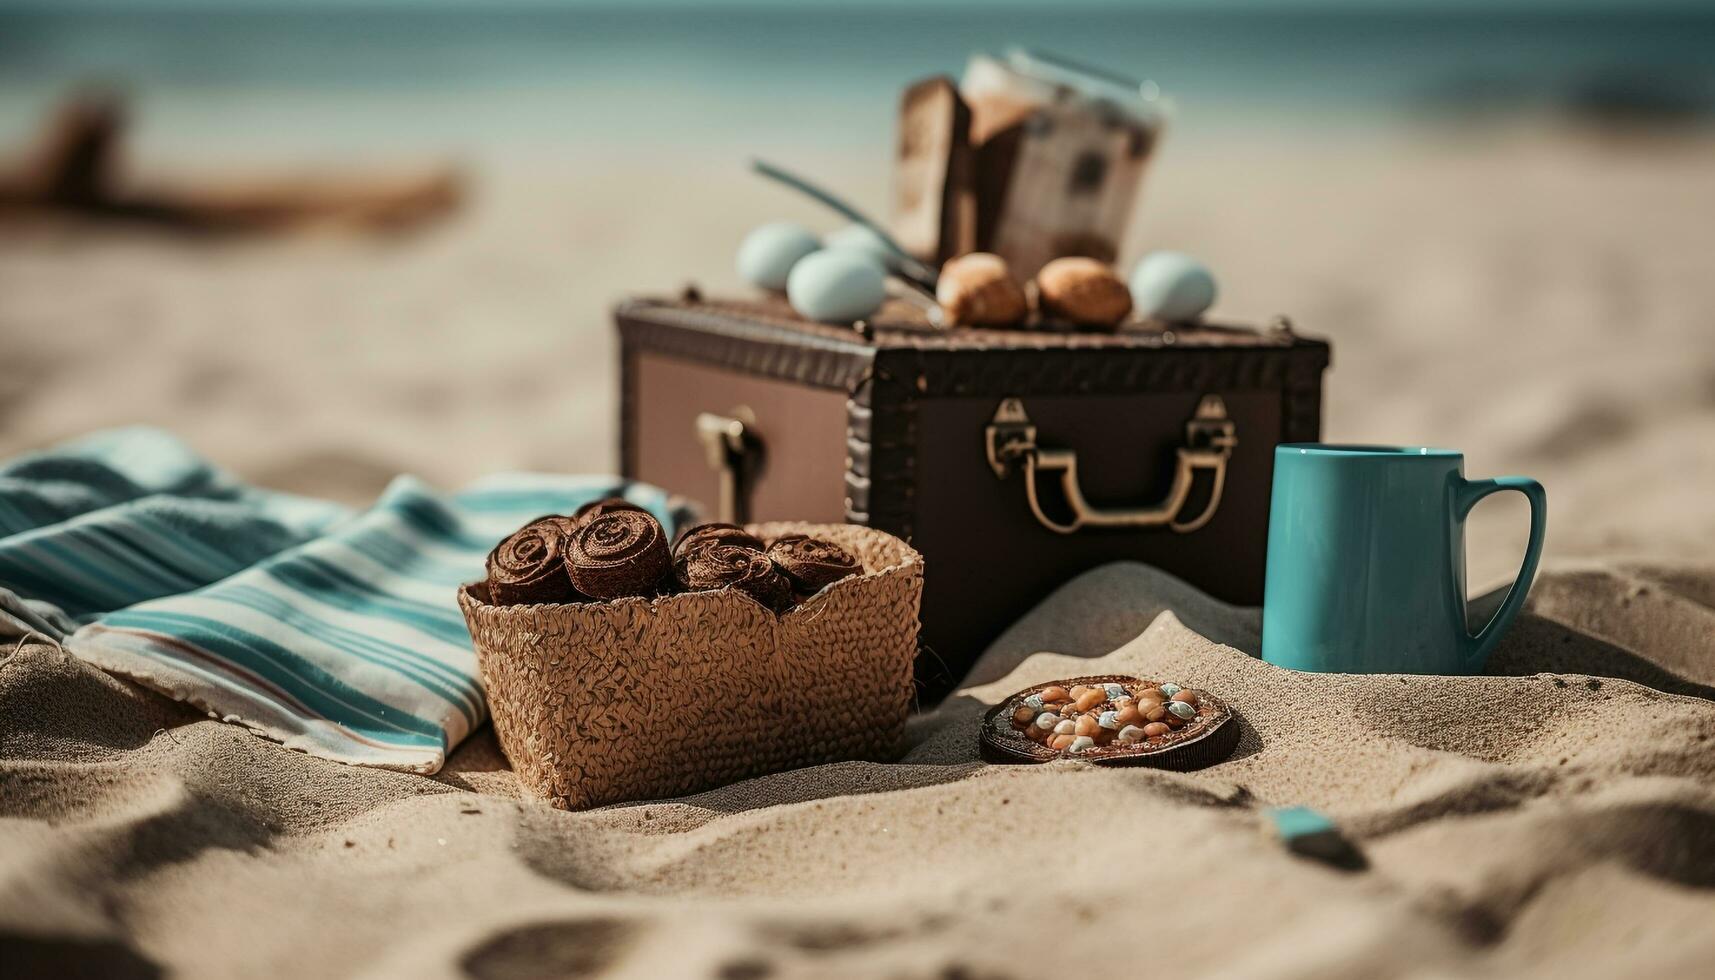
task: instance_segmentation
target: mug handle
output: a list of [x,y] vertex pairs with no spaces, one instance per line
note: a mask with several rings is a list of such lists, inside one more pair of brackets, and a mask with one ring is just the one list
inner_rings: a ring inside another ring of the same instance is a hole
[[1521,492],[1529,502],[1531,518],[1529,539],[1520,571],[1503,601],[1488,623],[1476,633],[1465,638],[1466,671],[1472,674],[1480,671],[1497,643],[1521,609],[1537,570],[1544,538],[1546,519],[1546,497],[1544,489],[1538,481],[1524,477],[1509,476],[1490,479],[1464,481],[1457,492],[1456,500],[1457,516],[1462,522],[1479,501],[1496,492],[1514,490]]

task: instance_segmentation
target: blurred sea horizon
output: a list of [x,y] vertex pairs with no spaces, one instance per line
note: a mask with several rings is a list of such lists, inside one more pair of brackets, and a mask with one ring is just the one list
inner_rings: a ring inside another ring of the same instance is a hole
[[1024,44],[1154,81],[1198,127],[1330,127],[1528,119],[1708,126],[1715,110],[1715,9],[1599,7],[1171,7],[928,4],[847,10],[820,6],[401,6],[385,4],[307,7],[259,1],[217,8],[0,6],[0,145],[17,146],[65,91],[90,79],[120,85],[137,97],[141,151],[157,158],[538,150],[548,153],[739,145],[758,152],[789,145],[840,151],[890,139],[897,93],[911,80],[935,73],[958,74],[970,53]]

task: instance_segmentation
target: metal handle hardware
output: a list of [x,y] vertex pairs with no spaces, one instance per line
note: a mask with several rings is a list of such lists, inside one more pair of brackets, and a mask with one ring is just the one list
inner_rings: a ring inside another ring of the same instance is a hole
[[[1096,508],[1085,499],[1079,483],[1077,451],[1038,446],[1036,426],[1030,420],[1020,399],[1009,398],[1002,400],[985,432],[985,451],[990,466],[998,479],[1006,479],[1016,463],[1022,462],[1028,505],[1036,518],[1045,528],[1066,535],[1087,527],[1112,528],[1166,527],[1183,534],[1203,527],[1217,512],[1224,488],[1227,463],[1237,442],[1235,428],[1219,395],[1203,396],[1186,427],[1186,444],[1178,449],[1174,481],[1165,498],[1153,506],[1134,508]],[[1037,486],[1038,472],[1059,472],[1062,490],[1073,516],[1069,523],[1052,519],[1042,509]],[[1210,470],[1213,476],[1209,499],[1201,512],[1191,519],[1181,519],[1180,513],[1188,501],[1199,470]]]
[[750,488],[763,462],[762,443],[755,430],[757,425],[754,413],[746,406],[740,405],[730,410],[728,415],[705,412],[696,417],[694,425],[696,436],[704,447],[709,467],[719,475],[717,521],[740,524],[748,522]]

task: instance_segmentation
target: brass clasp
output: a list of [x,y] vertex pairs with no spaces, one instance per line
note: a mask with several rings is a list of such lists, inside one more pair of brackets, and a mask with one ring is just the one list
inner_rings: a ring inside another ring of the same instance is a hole
[[1013,461],[1036,452],[1036,427],[1030,422],[1020,399],[1008,398],[1001,402],[986,430],[985,448],[988,461],[997,478],[1004,479],[1010,471]]
[[757,423],[754,413],[746,406],[741,405],[731,409],[729,416],[704,411],[695,418],[695,432],[705,451],[709,467],[717,473],[719,478],[717,519],[723,523],[745,524],[749,516],[749,487],[760,467],[762,451],[761,442],[755,431]]
[[[1003,399],[985,430],[985,455],[998,480],[1007,478],[1016,462],[1023,465],[1027,503],[1040,524],[1056,533],[1070,534],[1086,527],[1136,528],[1165,526],[1180,534],[1200,529],[1216,514],[1224,489],[1227,463],[1237,442],[1236,430],[1219,395],[1205,395],[1186,426],[1186,444],[1178,449],[1174,480],[1165,498],[1153,506],[1134,508],[1099,508],[1090,504],[1081,492],[1076,451],[1037,446],[1037,432],[1019,398]],[[1041,505],[1037,483],[1038,471],[1059,472],[1062,491],[1073,516],[1070,523],[1048,517]],[[1180,518],[1199,470],[1212,473],[1211,493],[1202,511],[1189,519]]]

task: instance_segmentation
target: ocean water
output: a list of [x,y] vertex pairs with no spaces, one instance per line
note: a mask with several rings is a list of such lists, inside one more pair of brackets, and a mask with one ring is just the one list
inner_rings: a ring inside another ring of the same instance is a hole
[[425,9],[323,9],[256,4],[225,12],[0,8],[0,141],[21,139],[66,88],[95,78],[133,90],[155,149],[189,152],[221,147],[264,153],[280,148],[476,150],[486,146],[669,146],[728,140],[758,149],[809,142],[838,149],[890,130],[896,95],[906,82],[937,72],[957,73],[970,52],[1024,44],[1157,81],[1183,118],[1240,122],[1461,120],[1526,114],[1686,123],[1707,119],[1715,99],[1715,10],[1562,12],[1538,7],[1513,12],[1273,8],[1263,11],[1090,7],[1058,4],[984,11],[962,6],[521,9],[479,5]]

